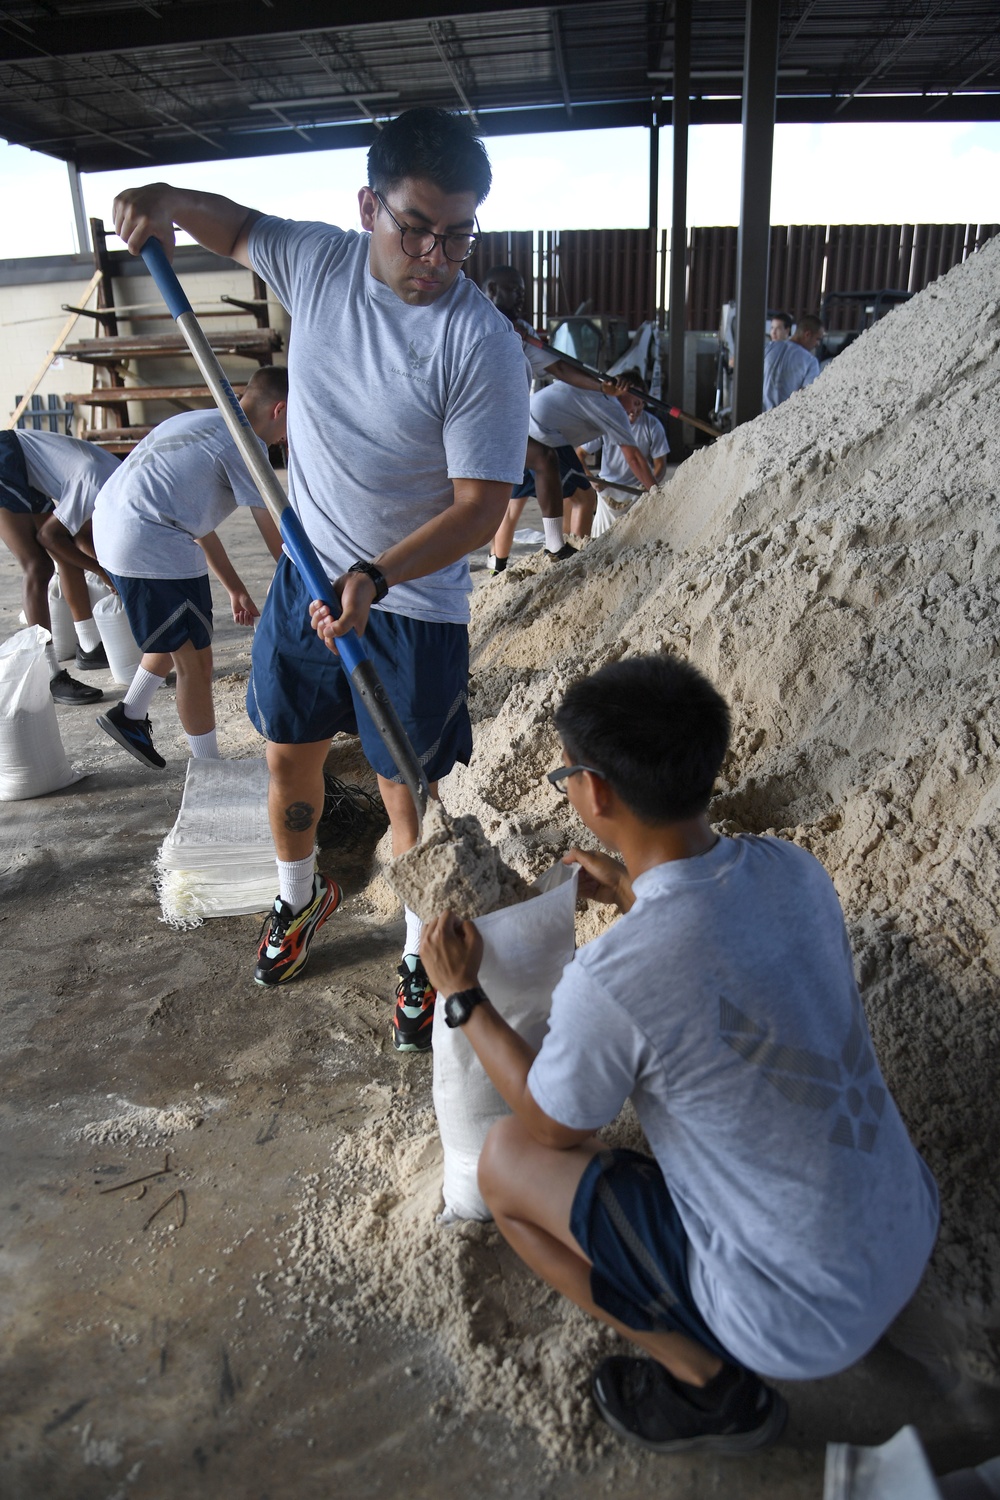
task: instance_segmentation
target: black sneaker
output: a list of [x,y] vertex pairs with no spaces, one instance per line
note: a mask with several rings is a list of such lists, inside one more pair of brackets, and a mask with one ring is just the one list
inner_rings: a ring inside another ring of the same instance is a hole
[[101,700],[104,695],[101,689],[83,684],[70,677],[66,669],[61,669],[50,681],[50,692],[54,701],[58,703],[78,706],[91,704]]
[[293,914],[288,904],[278,897],[262,928],[254,974],[255,981],[262,985],[276,985],[292,979],[302,971],[306,964],[312,939],[318,930],[342,901],[341,887],[318,871],[314,876],[312,900],[300,913]]
[[415,955],[409,954],[404,956],[397,970],[399,980],[396,990],[396,1002],[392,1027],[393,1046],[398,1051],[429,1051],[432,1045],[432,1027],[436,993],[419,958]]
[[656,1452],[668,1454],[701,1449],[736,1456],[776,1442],[787,1420],[787,1406],[782,1397],[749,1371],[726,1365],[710,1386],[718,1385],[719,1395],[709,1409],[695,1404],[661,1364],[650,1358],[617,1356],[604,1359],[596,1368],[592,1383],[592,1395],[604,1420],[620,1435]]
[[76,648],[75,662],[78,670],[88,671],[109,669],[109,663],[103,643],[99,642],[97,646],[91,650],[85,650],[78,644]]
[[508,557],[500,557],[491,552],[488,556],[487,565],[487,570],[493,577],[506,570],[508,563]]
[[166,763],[153,746],[151,735],[151,724],[149,718],[139,720],[128,717],[121,701],[102,715],[98,716],[96,722],[105,732],[137,759],[156,769],[163,769]]
[[551,562],[570,560],[578,555],[578,549],[572,546],[573,545],[566,540],[558,551],[553,552],[546,547],[542,549],[544,555],[547,560]]

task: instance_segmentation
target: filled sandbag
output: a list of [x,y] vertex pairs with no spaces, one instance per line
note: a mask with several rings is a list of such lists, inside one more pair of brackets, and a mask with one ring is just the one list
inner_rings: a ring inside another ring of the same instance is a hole
[[[483,938],[484,950],[479,982],[495,1007],[531,1046],[538,1048],[546,1031],[552,993],[575,949],[574,915],[579,868],[559,864],[538,878],[532,888],[539,893],[528,900],[476,919],[475,924]],[[462,1219],[487,1220],[491,1217],[477,1186],[478,1158],[493,1122],[510,1112],[486,1074],[462,1030],[446,1025],[443,1003],[435,1007],[432,1036],[433,1056],[433,1100],[441,1138],[444,1160],[442,1224]]]
[[92,608],[101,599],[107,597],[113,593],[106,583],[94,573],[88,570],[85,575],[88,591]]
[[0,644],[0,801],[22,800],[47,794],[78,780],[82,773],[74,769],[67,760],[49,687],[50,675],[45,648],[50,639],[49,633],[39,626],[29,626]]
[[72,613],[62,590],[59,574],[55,572],[48,585],[48,600],[52,640],[56,658],[59,662],[75,658],[77,640]]
[[123,605],[116,594],[108,593],[93,604],[93,616],[103,643],[112,675],[117,682],[126,686],[130,684],[144,654],[134,640]]

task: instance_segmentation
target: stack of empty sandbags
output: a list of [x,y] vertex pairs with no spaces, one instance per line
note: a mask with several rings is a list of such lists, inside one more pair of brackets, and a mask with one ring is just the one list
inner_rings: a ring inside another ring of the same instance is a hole
[[157,856],[157,881],[163,921],[177,929],[198,927],[207,917],[240,915],[269,909],[277,891],[275,852],[267,815],[268,771],[263,758],[240,760],[191,759],[188,766],[180,810],[174,826],[165,839]]

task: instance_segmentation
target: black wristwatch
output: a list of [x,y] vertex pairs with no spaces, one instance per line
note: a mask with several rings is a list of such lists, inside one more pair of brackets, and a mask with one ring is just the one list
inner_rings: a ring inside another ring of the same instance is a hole
[[375,564],[369,561],[360,560],[349,566],[348,573],[361,573],[367,576],[373,583],[375,590],[375,603],[379,602],[385,598],[389,590],[389,585],[383,574]]
[[482,988],[478,985],[472,988],[453,993],[446,998],[444,1004],[445,1023],[452,1028],[464,1026],[477,1006],[488,999]]

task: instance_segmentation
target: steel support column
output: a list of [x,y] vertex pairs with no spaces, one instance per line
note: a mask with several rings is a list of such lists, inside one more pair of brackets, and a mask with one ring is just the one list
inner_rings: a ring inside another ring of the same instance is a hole
[[747,0],[742,123],[743,135],[740,223],[738,231],[735,342],[736,346],[732,420],[734,426],[758,416],[762,409],[764,339],[766,323],[770,224],[770,205],[780,11],[780,0]]
[[[671,402],[678,406],[684,406],[684,385],[687,288],[686,275],[688,136],[690,115],[691,0],[674,0],[674,48],[672,134],[672,155],[673,159],[669,297],[669,343],[667,391]],[[674,456],[681,457],[685,448],[683,427],[671,419],[668,435]]]
[[92,248],[85,209],[79,170],[74,162],[67,162],[67,169],[77,245],[77,254],[88,255]]
[[659,150],[662,101],[658,96],[654,101],[652,117],[649,130],[649,209],[648,214],[649,236],[649,278],[648,301],[654,320],[657,312],[657,252],[659,209]]

